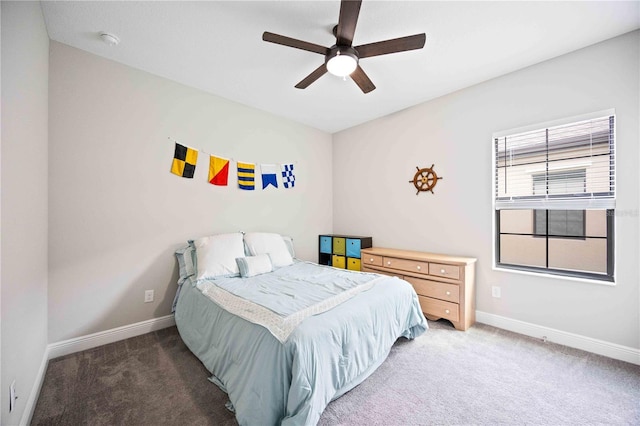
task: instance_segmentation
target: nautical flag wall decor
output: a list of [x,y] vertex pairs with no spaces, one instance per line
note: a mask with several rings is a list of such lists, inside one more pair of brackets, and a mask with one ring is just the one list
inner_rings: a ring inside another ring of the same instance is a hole
[[261,164],[262,182],[262,189],[264,189],[270,185],[274,186],[276,188],[278,187],[277,180],[277,166],[274,164]]
[[282,180],[284,188],[293,188],[295,185],[294,164],[284,164],[281,166],[282,172]]
[[[236,162],[236,160],[219,157],[204,151],[210,157],[208,177],[208,183],[219,186],[228,186],[230,163],[236,163],[237,170],[238,187],[243,190],[256,190],[256,167],[258,167],[262,183],[262,189],[264,190],[271,186],[277,189],[279,180],[281,179],[281,187],[287,189],[295,187],[294,163],[263,164]],[[194,178],[198,158],[199,150],[183,145],[168,137],[175,145],[174,156],[171,167],[171,173],[186,178]]]
[[208,179],[211,184],[219,186],[228,186],[229,160],[210,155],[210,162]]
[[251,163],[246,163],[238,162],[237,165],[238,185],[240,189],[247,190],[255,190],[255,164]]
[[197,161],[198,154],[198,150],[197,150],[175,143],[175,151],[171,169],[172,173],[185,178],[193,178]]

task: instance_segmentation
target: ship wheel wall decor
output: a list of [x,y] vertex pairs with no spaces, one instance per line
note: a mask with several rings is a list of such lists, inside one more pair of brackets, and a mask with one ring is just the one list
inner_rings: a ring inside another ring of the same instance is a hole
[[416,195],[417,195],[421,192],[429,191],[433,194],[433,189],[437,183],[438,179],[443,179],[442,177],[438,177],[436,173],[433,169],[434,165],[429,168],[422,168],[416,167],[417,171],[413,179],[408,182],[415,184],[414,185],[417,190]]

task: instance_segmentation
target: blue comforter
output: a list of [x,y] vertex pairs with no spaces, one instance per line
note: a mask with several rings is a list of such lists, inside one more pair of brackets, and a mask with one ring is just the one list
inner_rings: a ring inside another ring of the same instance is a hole
[[195,286],[185,283],[180,294],[175,315],[177,325],[183,341],[223,385],[236,411],[236,418],[241,425],[312,425],[316,423],[327,404],[363,381],[385,360],[393,343],[398,337],[414,338],[426,331],[427,325],[414,290],[409,283],[397,278],[385,277],[368,290],[364,291],[326,312],[306,318],[282,344],[267,329],[227,312],[199,291]]

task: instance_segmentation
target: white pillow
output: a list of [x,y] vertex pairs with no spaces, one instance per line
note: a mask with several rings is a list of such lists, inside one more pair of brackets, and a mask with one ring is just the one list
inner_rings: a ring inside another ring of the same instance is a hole
[[201,238],[194,241],[194,246],[196,250],[197,266],[197,279],[208,279],[223,276],[239,276],[239,270],[236,262],[236,258],[244,256],[244,251],[243,238],[241,233],[230,233],[210,236]]
[[244,241],[251,255],[254,256],[262,254],[269,254],[272,263],[274,267],[280,267],[289,265],[293,263],[293,259],[281,235],[274,233],[263,233],[255,232],[253,233],[246,233],[244,236]]
[[268,254],[261,255],[237,258],[236,260],[240,273],[241,277],[250,277],[264,273],[271,272],[273,268],[271,260]]

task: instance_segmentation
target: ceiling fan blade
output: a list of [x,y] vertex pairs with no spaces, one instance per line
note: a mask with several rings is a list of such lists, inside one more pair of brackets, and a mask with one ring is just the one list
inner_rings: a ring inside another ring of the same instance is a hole
[[358,65],[355,71],[350,75],[353,80],[360,88],[365,94],[373,91],[376,87],[369,78],[361,67]]
[[324,63],[315,70],[296,85],[295,88],[304,89],[314,82],[322,76],[327,72],[326,66]]
[[382,55],[411,50],[420,49],[424,47],[426,39],[426,35],[423,33],[410,36],[387,40],[363,45],[355,47],[361,59],[364,58]]
[[346,46],[351,47],[360,10],[361,4],[361,0],[342,0],[341,2],[339,18],[336,35],[337,40],[336,44],[340,46]]
[[286,46],[308,51],[320,54],[325,55],[327,54],[329,49],[323,46],[284,36],[268,32],[264,32],[262,39],[265,41]]

